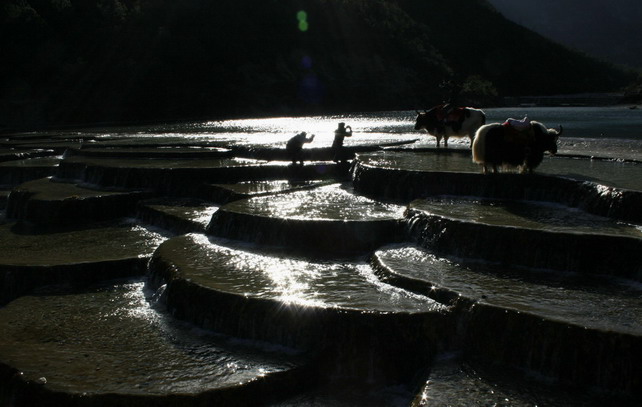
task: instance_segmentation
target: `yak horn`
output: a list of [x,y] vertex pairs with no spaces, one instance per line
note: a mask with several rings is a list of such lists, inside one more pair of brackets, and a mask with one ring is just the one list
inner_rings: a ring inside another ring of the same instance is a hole
[[563,132],[563,128],[561,124],[559,125],[558,136],[561,136],[562,132]]

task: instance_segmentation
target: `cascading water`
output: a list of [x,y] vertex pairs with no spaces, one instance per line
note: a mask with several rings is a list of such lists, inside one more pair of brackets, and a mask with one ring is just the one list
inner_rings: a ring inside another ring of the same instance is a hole
[[616,222],[563,207],[520,202],[438,199],[413,201],[407,212],[409,219],[409,232],[419,244],[437,251],[465,258],[481,258],[491,261],[526,267],[599,274],[610,274],[638,280],[642,277],[641,259],[642,247],[642,235],[637,227]]
[[[0,348],[0,397],[25,396],[34,388],[40,403],[68,402],[75,397],[60,377],[87,364],[76,345],[93,341],[112,366],[135,367],[123,376],[97,372],[92,394],[82,403],[112,405],[150,402],[149,393],[158,405],[186,405],[198,399],[204,403],[250,405],[258,399],[277,407],[327,401],[329,405],[408,405],[415,390],[419,407],[424,393],[451,404],[472,405],[498,400],[476,392],[489,386],[515,403],[581,405],[585,399],[554,390],[548,399],[521,397],[525,382],[541,394],[536,377],[598,393],[596,400],[639,401],[640,376],[634,368],[640,365],[639,289],[630,279],[640,279],[638,227],[617,222],[640,222],[640,158],[635,155],[638,135],[629,134],[613,144],[567,127],[559,157],[545,159],[533,176],[512,173],[484,176],[471,161],[467,143],[451,142],[451,149],[434,149],[434,139],[414,132],[412,111],[380,114],[256,120],[39,134],[39,139],[72,145],[77,150],[63,157],[54,179],[89,184],[102,191],[136,187],[156,198],[155,202],[139,199],[137,218],[177,233],[200,232],[168,239],[163,245],[147,233],[116,233],[111,224],[44,233],[13,218],[0,228],[0,240],[4,241],[0,267],[5,307],[0,310],[1,327]],[[343,182],[350,168],[320,161],[295,167],[283,159],[284,142],[302,129],[318,133],[308,159],[328,153],[337,120],[349,123],[355,132],[345,146],[359,155],[353,164],[353,190],[341,186],[322,187],[323,182]],[[107,282],[113,293],[80,288],[109,278],[139,275],[153,250],[148,286],[153,290],[132,308],[119,282]],[[189,343],[201,331],[194,326],[217,330],[209,345],[228,333],[251,348],[235,354],[227,343],[218,350]],[[142,378],[136,362],[151,349],[161,349],[149,378]],[[20,183],[31,176],[29,171],[15,172],[0,164],[0,178]],[[46,365],[48,373],[13,376],[16,368]],[[21,356],[27,336],[44,351]],[[524,115],[490,110],[488,121]],[[14,197],[10,216],[25,212],[26,204]],[[135,317],[137,312],[158,314],[148,326]],[[213,388],[229,379],[245,382],[222,391]],[[50,320],[38,317],[43,309],[64,310]],[[590,151],[627,161],[590,160]],[[306,360],[291,357],[294,344],[308,352]],[[434,356],[454,353],[451,370]],[[75,214],[62,216],[50,207],[51,219],[64,223]],[[413,142],[418,142],[374,153],[379,145]],[[470,391],[458,393],[443,389],[460,382]],[[241,150],[266,159],[231,158]],[[207,371],[199,383],[182,375]],[[400,404],[396,404],[392,383],[403,389]],[[546,109],[528,115],[547,123]],[[496,369],[512,376],[506,382],[492,374]],[[91,202],[79,199],[79,217]],[[47,342],[58,334],[69,337],[63,342]],[[171,328],[181,318],[193,324]],[[513,203],[524,200],[556,203],[550,204]],[[189,204],[172,202],[175,198],[192,200]],[[587,213],[608,218],[587,220]],[[104,322],[92,333],[92,321]],[[267,402],[268,394],[285,398]],[[631,123],[628,111],[617,113]],[[20,144],[20,135],[5,142]],[[118,395],[100,395],[117,388]],[[385,244],[403,242],[392,250]],[[186,396],[169,394],[179,388]],[[202,218],[212,218],[207,230]],[[17,281],[32,281],[18,289]],[[435,199],[446,194],[451,201]]]

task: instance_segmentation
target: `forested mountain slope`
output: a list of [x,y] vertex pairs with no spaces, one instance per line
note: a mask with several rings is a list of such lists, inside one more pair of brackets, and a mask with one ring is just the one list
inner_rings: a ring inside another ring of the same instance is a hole
[[642,69],[642,3],[638,0],[614,0],[608,1],[596,0],[488,0],[506,17],[553,40],[595,56],[617,63]]
[[0,8],[0,123],[7,128],[86,123],[210,119],[235,116],[270,115],[425,107],[445,99],[448,91],[439,85],[449,80],[464,85],[463,96],[480,103],[492,103],[496,95],[562,93],[615,90],[634,80],[636,75],[563,48],[507,20],[484,0],[202,0],[6,0]]

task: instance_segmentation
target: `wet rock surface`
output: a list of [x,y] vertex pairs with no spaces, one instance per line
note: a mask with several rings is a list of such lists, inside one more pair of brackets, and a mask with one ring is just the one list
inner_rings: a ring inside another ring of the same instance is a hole
[[571,405],[636,404],[640,401],[642,340],[640,276],[642,179],[639,161],[597,160],[578,154],[546,159],[534,176],[506,173],[483,177],[465,149],[419,149],[409,145],[415,138],[378,134],[367,142],[351,140],[344,157],[355,158],[352,165],[327,161],[333,151],[323,146],[305,151],[306,165],[293,165],[270,134],[247,134],[242,122],[205,134],[198,133],[212,124],[178,134],[171,126],[112,134],[107,130],[11,135],[3,140],[0,161],[0,208],[0,324],[0,404],[104,406],[247,405],[291,406]]
[[7,205],[7,213],[8,217],[35,224],[42,227],[47,226],[53,227],[58,226],[68,227],[73,224],[79,224],[122,218],[133,214],[137,202],[144,198],[148,195],[141,191],[111,191],[85,187],[73,183],[55,182],[51,177],[24,183],[12,190]]
[[378,251],[375,255],[380,274],[391,282],[462,309],[463,349],[470,360],[482,360],[487,364],[504,364],[523,371],[536,371],[561,383],[572,384],[581,377],[583,382],[598,387],[636,393],[640,383],[633,370],[642,362],[642,320],[640,312],[642,293],[638,285],[622,280],[611,280],[605,277],[585,278],[572,273],[536,272],[489,265],[457,262],[436,256],[431,252],[408,246]]
[[[251,400],[269,399],[284,389],[284,383],[300,385],[305,361],[290,350],[246,345],[231,338],[196,330],[152,308],[143,290],[144,283],[134,281],[105,286],[99,286],[87,291],[62,295],[25,296],[0,309],[0,323],[4,328],[0,339],[1,377],[19,388],[24,405],[157,405],[187,405],[229,402],[240,405],[252,405]],[[20,372],[9,379],[8,367]]]
[[[630,163],[613,162],[606,160],[597,160],[597,170],[592,170],[593,160],[586,157],[582,159],[556,158],[542,165],[542,170],[534,174],[525,175],[508,172],[483,176],[461,152],[443,151],[436,152],[434,162],[416,152],[409,154],[403,151],[385,151],[360,156],[353,177],[355,189],[360,193],[381,199],[396,200],[406,203],[414,199],[430,196],[452,195],[456,196],[552,202],[584,210],[589,213],[638,224],[642,223],[642,214],[638,209],[642,203],[642,187],[641,183],[642,164],[638,161]],[[623,165],[628,170],[622,175],[619,170]],[[564,176],[556,175],[557,170],[564,172]],[[556,176],[546,175],[547,171]],[[581,173],[592,174],[587,177]]]
[[60,161],[60,157],[48,157],[14,160],[4,162],[0,162],[0,186],[5,187],[12,187],[28,181],[51,176],[55,174]]
[[[461,258],[479,258],[507,265],[595,274],[609,274],[642,281],[642,235],[638,227],[583,213],[570,208],[531,203],[498,201],[442,200],[415,200],[409,204],[407,212],[409,233],[420,245]],[[460,241],[470,241],[463,246]]]
[[440,344],[439,333],[450,329],[446,316],[447,308],[428,298],[380,283],[367,263],[362,260],[326,260],[293,256],[282,249],[269,249],[212,238],[203,235],[191,234],[167,240],[158,248],[150,265],[152,285],[164,288],[163,298],[173,315],[206,328],[236,336],[267,341],[304,349],[329,352],[339,359],[334,366],[327,366],[347,376],[358,375],[376,381],[387,380],[394,381],[413,376],[420,365],[416,362],[428,360]]
[[162,198],[140,201],[137,210],[137,218],[143,222],[172,232],[178,234],[193,232],[204,232],[211,219],[212,215],[218,210],[220,206],[198,199]]
[[402,237],[403,206],[382,203],[353,194],[350,186],[336,184],[303,191],[296,191],[278,196],[257,197],[229,203],[214,214],[208,228],[208,233],[218,236],[272,245],[285,245],[299,250],[340,254],[355,253],[363,253],[387,242],[399,241]]
[[17,297],[44,286],[51,285],[81,286],[112,278],[119,278],[144,274],[147,262],[156,246],[164,239],[163,234],[127,220],[105,224],[95,224],[78,229],[58,230],[40,230],[11,221],[0,226],[0,303],[4,304]]

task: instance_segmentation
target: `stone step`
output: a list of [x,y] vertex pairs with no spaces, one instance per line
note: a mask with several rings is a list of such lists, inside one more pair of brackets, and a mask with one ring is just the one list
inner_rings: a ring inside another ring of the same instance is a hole
[[[553,171],[550,175],[506,173],[484,175],[469,169],[469,158],[460,153],[423,154],[403,152],[379,152],[359,155],[354,172],[354,184],[357,191],[372,197],[407,202],[428,196],[450,195],[496,199],[529,200],[551,202],[578,208],[594,214],[629,222],[642,223],[642,213],[639,209],[642,205],[642,164],[601,162],[594,164],[601,168],[600,173],[591,168],[593,161],[586,159],[561,159],[572,168],[562,171],[563,165],[559,165],[561,176]],[[575,176],[570,173],[575,164],[583,175]]]
[[245,181],[232,184],[228,183],[224,184],[207,184],[203,186],[204,191],[203,198],[222,204],[237,200],[254,197],[278,194],[278,193],[291,192],[299,190],[310,189],[330,183],[334,183],[334,181],[313,180],[271,180],[269,181]]
[[167,194],[194,197],[201,197],[203,184],[230,183],[252,180],[277,180],[281,179],[296,180],[329,179],[335,178],[344,179],[349,176],[348,168],[331,163],[297,166],[284,162],[270,162],[239,158],[211,158],[199,160],[192,159],[140,158],[109,158],[73,156],[63,159],[55,177],[66,180],[71,180],[106,187],[137,188],[150,189]]
[[32,158],[24,160],[19,160],[0,162],[0,185],[3,186],[13,187],[28,181],[51,176],[55,174],[61,159],[58,157],[43,157],[41,158]]
[[397,205],[381,203],[352,193],[350,185],[333,184],[313,189],[272,196],[263,196],[235,201],[222,206],[213,216],[206,232],[216,236],[262,244],[285,246],[295,249],[304,249],[309,252],[332,253],[350,253],[370,251],[382,244],[398,241],[402,238],[402,223],[404,207]]
[[49,231],[25,231],[20,229],[16,223],[7,223],[0,226],[0,304],[4,304],[39,287],[50,285],[59,285],[82,286],[99,281],[144,274],[146,263],[154,250],[165,238],[158,233],[128,221],[118,223],[96,224],[80,229]]
[[0,404],[20,406],[122,405],[133,406],[168,406],[219,405],[250,406],[276,399],[306,387],[311,377],[309,362],[291,349],[270,347],[264,344],[244,342],[196,329],[150,307],[149,296],[145,294],[142,281],[130,281],[95,287],[83,292],[22,297],[0,309],[0,379],[4,385],[0,396]]
[[219,206],[205,201],[193,199],[165,198],[159,198],[139,202],[137,210],[137,219],[144,223],[165,229],[176,234],[181,234],[193,232],[200,233],[204,233],[209,223],[214,212],[218,210]]
[[418,369],[424,369],[439,345],[439,340],[451,327],[446,308],[423,296],[410,293],[379,282],[368,265],[360,259],[329,260],[293,256],[289,250],[263,248],[252,245],[194,234],[171,238],[159,246],[150,263],[151,282],[154,287],[166,286],[163,297],[171,314],[202,327],[235,336],[263,340],[288,346],[320,352],[335,375],[386,380],[392,380],[415,375]]
[[453,198],[443,197],[412,201],[406,214],[409,221],[410,234],[420,245],[433,249],[440,253],[461,258],[485,260],[515,266],[599,274],[610,274],[642,281],[642,227],[588,214],[577,209],[537,202],[505,201]]
[[7,216],[41,226],[61,226],[68,227],[72,225],[114,219],[131,215],[135,212],[135,207],[137,202],[150,196],[148,192],[138,191],[115,191],[101,190],[85,187],[70,183],[56,182],[49,177],[24,183],[12,190],[7,206]]
[[642,397],[642,375],[638,374],[642,361],[642,291],[638,285],[622,280],[554,272],[540,272],[530,273],[512,268],[500,268],[486,264],[457,263],[437,256],[433,253],[410,245],[385,248],[375,253],[373,263],[384,281],[430,297],[445,304],[452,304],[460,311],[462,324],[458,340],[467,360],[481,363],[486,366],[500,366],[549,378],[564,384],[588,388],[593,387],[634,397]]
[[[338,153],[329,144],[325,147],[307,147],[302,150],[301,157],[306,161],[332,161],[333,159],[344,160],[352,160],[357,153],[363,153],[367,152],[378,151],[383,148],[387,148],[411,144],[419,139],[407,139],[409,140],[383,142],[377,140],[363,141],[354,145],[344,145]],[[267,160],[274,161],[272,160],[291,161],[291,156],[283,146],[265,145],[258,145],[253,143],[249,145],[238,145],[231,147],[236,156],[243,157]]]
[[11,190],[0,190],[0,210],[2,210],[6,209],[7,202],[10,194],[11,192]]
[[164,146],[146,145],[115,147],[111,147],[108,145],[90,144],[86,144],[79,148],[70,148],[65,153],[66,157],[76,156],[110,158],[159,158],[172,159],[206,159],[226,157],[231,157],[232,150],[224,148],[218,147],[192,146],[188,145],[182,146]]
[[[582,181],[587,181],[615,188],[642,191],[642,163],[634,162],[618,162],[608,159],[597,159],[573,157],[565,157],[547,156],[535,172],[544,175],[552,175]],[[402,151],[389,151],[359,154],[359,162],[366,166],[412,171],[427,172],[476,173],[481,171],[479,165],[473,163],[470,151],[457,151],[451,150],[446,152],[434,151],[430,154],[419,152],[414,152],[410,148]],[[515,172],[515,170],[507,170],[507,172]]]
[[62,155],[67,150],[71,148],[78,148],[81,144],[80,140],[74,137],[64,138],[65,137],[57,139],[33,140],[28,140],[20,141],[14,140],[11,144],[17,148],[24,149],[35,149],[40,148],[49,150],[58,155]]
[[17,160],[24,160],[32,158],[41,157],[48,157],[54,155],[54,151],[52,150],[38,148],[32,149],[24,149],[4,148],[0,148],[0,162],[12,161]]
[[575,392],[571,392],[567,389],[553,388],[532,382],[518,381],[506,374],[496,373],[480,372],[463,363],[453,354],[440,355],[431,367],[429,378],[414,401],[408,404],[414,407],[452,406],[506,406],[517,407],[550,406],[583,407],[591,405],[613,405],[616,399],[604,395]]

